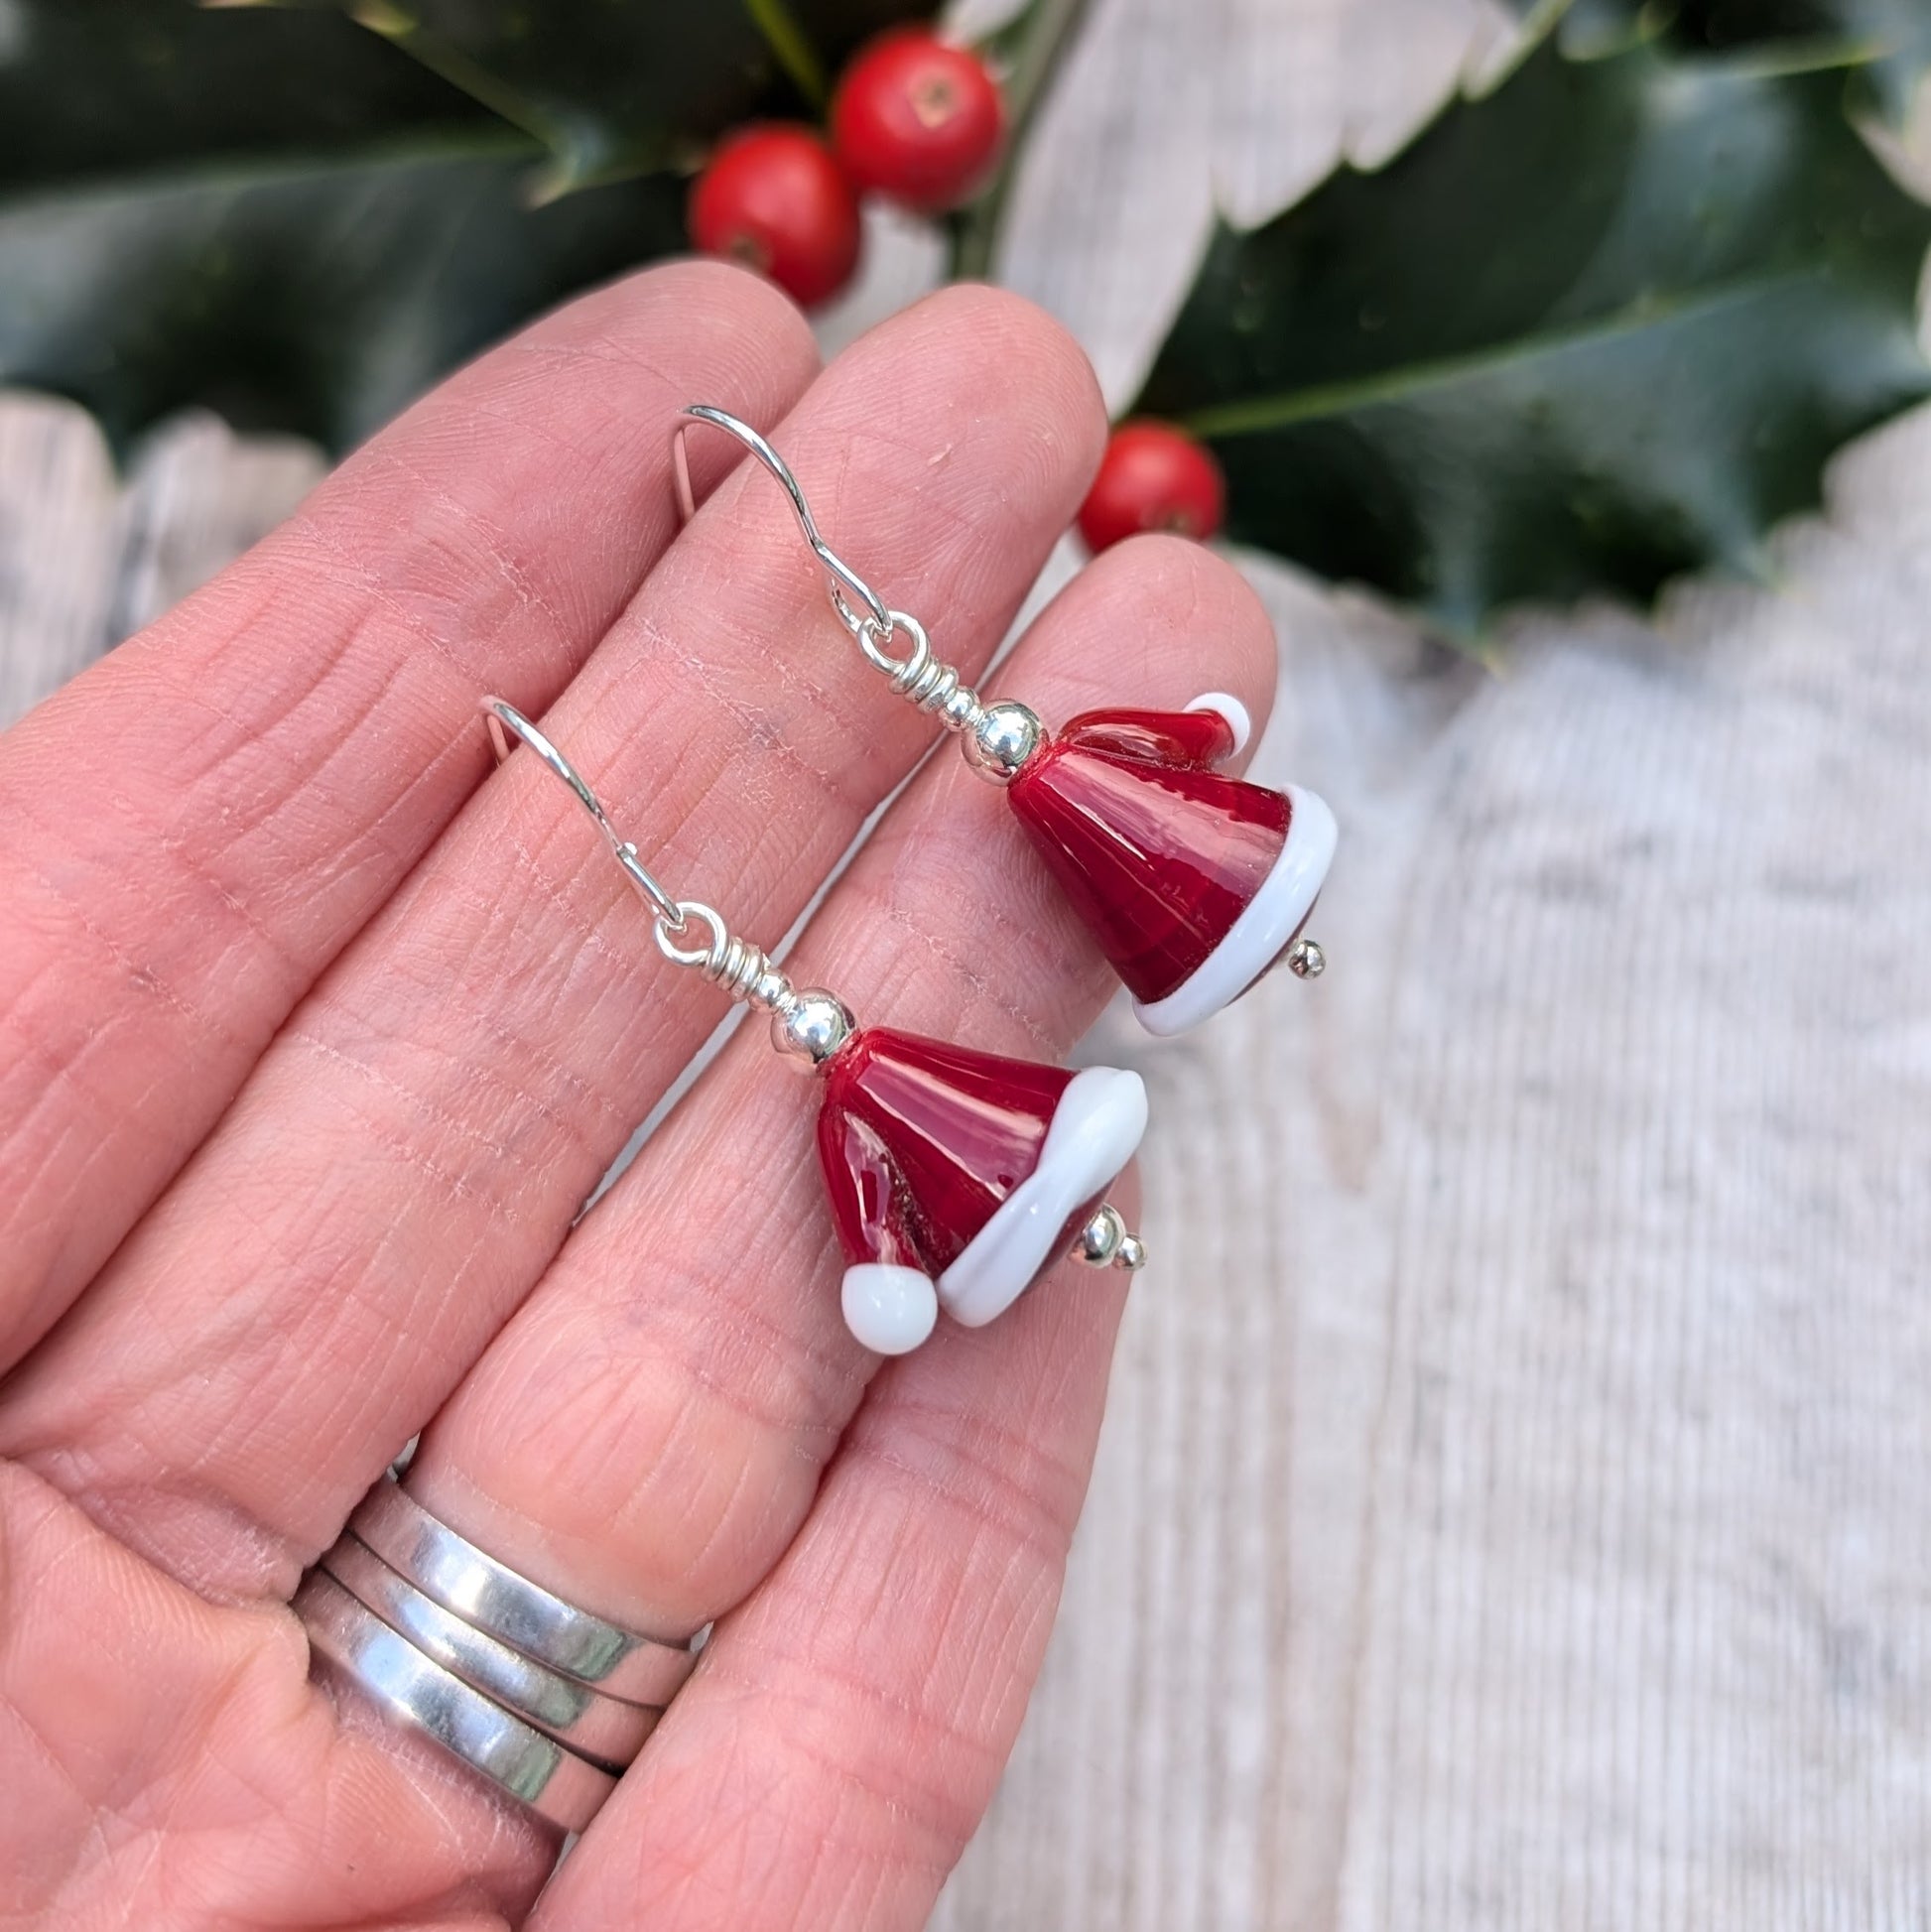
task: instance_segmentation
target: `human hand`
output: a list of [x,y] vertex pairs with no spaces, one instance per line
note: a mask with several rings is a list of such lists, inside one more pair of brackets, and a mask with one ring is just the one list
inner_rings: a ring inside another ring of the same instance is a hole
[[[970,675],[984,664],[1080,499],[1106,430],[1090,368],[1058,326],[1010,296],[953,289],[886,323],[820,372],[804,322],[763,284],[718,265],[678,265],[580,301],[456,377],[341,468],[287,527],[0,738],[0,1846],[10,1924],[180,1927],[482,1925],[522,1919],[555,1859],[555,1835],[348,1692],[317,1689],[289,1594],[407,1438],[425,1430],[410,1487],[456,1529],[559,1594],[631,1627],[681,1634],[718,1619],[698,1669],[533,1913],[542,1927],[916,1927],[988,1801],[1040,1663],[1091,1460],[1124,1278],[1055,1274],[988,1330],[953,1329],[884,1368],[845,1334],[809,1121],[814,1096],[752,1033],[729,1044],[595,1210],[572,1230],[583,1198],[721,1014],[716,991],[663,965],[639,906],[570,798],[528,757],[495,776],[475,703],[488,690],[551,721],[653,866],[772,942],[933,735],[861,668],[774,488],[717,437],[691,443],[701,512],[677,532],[669,432],[684,403],[710,398],[777,433],[829,534]],[[813,921],[796,957],[867,1016],[999,1052],[1056,1058],[1094,1017],[1110,979],[998,803],[952,757],[922,770]],[[1233,570],[1192,544],[1143,538],[1097,560],[1038,618],[1004,682],[1054,718],[1103,701],[1172,706],[1219,687],[1264,714],[1274,667],[1267,620]],[[1149,1292],[1186,1293],[1184,1257],[1155,1255]]]

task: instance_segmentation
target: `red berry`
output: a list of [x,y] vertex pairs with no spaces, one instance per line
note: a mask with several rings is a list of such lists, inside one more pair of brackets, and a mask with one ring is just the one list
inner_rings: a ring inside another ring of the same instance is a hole
[[1095,553],[1139,532],[1166,531],[1205,541],[1219,530],[1224,510],[1224,481],[1218,461],[1206,447],[1182,431],[1161,422],[1140,421],[1123,425],[1110,437],[1097,475],[1079,513],[1079,526],[1090,549]]
[[998,85],[978,56],[915,28],[887,32],[861,51],[845,69],[832,107],[832,142],[848,178],[860,191],[871,190],[915,210],[935,212],[961,203],[981,184],[998,151],[1004,127],[1004,108]]
[[856,195],[826,145],[809,129],[789,124],[748,128],[725,139],[694,185],[688,209],[693,244],[701,251],[733,259],[764,273],[806,307],[823,302],[846,286],[856,266],[861,240]]

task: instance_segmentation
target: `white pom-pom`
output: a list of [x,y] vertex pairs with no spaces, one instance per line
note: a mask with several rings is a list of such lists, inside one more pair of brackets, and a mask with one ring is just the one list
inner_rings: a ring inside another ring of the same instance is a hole
[[902,1355],[919,1347],[930,1335],[937,1321],[939,1303],[933,1281],[922,1272],[909,1266],[862,1262],[846,1268],[842,1281],[841,1306],[848,1328],[861,1345],[883,1355]]

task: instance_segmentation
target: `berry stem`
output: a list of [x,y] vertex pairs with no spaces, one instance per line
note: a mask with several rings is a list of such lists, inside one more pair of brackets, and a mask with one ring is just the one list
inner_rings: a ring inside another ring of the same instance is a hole
[[785,0],[743,0],[744,8],[770,48],[775,59],[816,114],[823,114],[829,100],[829,84],[825,68],[806,32]]
[[983,52],[1010,63],[1003,79],[1008,124],[1004,152],[986,189],[950,219],[950,280],[980,280],[989,278],[1017,163],[1026,135],[1087,6],[1087,0],[1031,0],[1021,13],[991,38]]

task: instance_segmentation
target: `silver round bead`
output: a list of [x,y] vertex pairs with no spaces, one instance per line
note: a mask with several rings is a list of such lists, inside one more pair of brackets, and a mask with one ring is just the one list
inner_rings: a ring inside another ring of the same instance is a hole
[[962,743],[968,764],[992,782],[1002,785],[1009,783],[1037,751],[1045,738],[1045,727],[1037,714],[1021,704],[1006,702],[987,707]]
[[1144,1243],[1138,1235],[1129,1232],[1121,1242],[1114,1257],[1114,1266],[1129,1272],[1136,1272],[1146,1264],[1147,1251]]
[[809,989],[798,993],[789,1005],[773,1015],[773,1040],[778,1048],[815,1068],[831,1058],[848,1039],[856,1026],[852,1014],[836,995],[824,989]]
[[1101,1204],[1082,1229],[1075,1249],[1082,1260],[1094,1266],[1104,1266],[1111,1262],[1129,1236],[1119,1212],[1108,1204]]
[[1299,978],[1308,979],[1319,977],[1326,966],[1325,954],[1319,944],[1309,939],[1300,939],[1289,949],[1286,962],[1290,970]]

